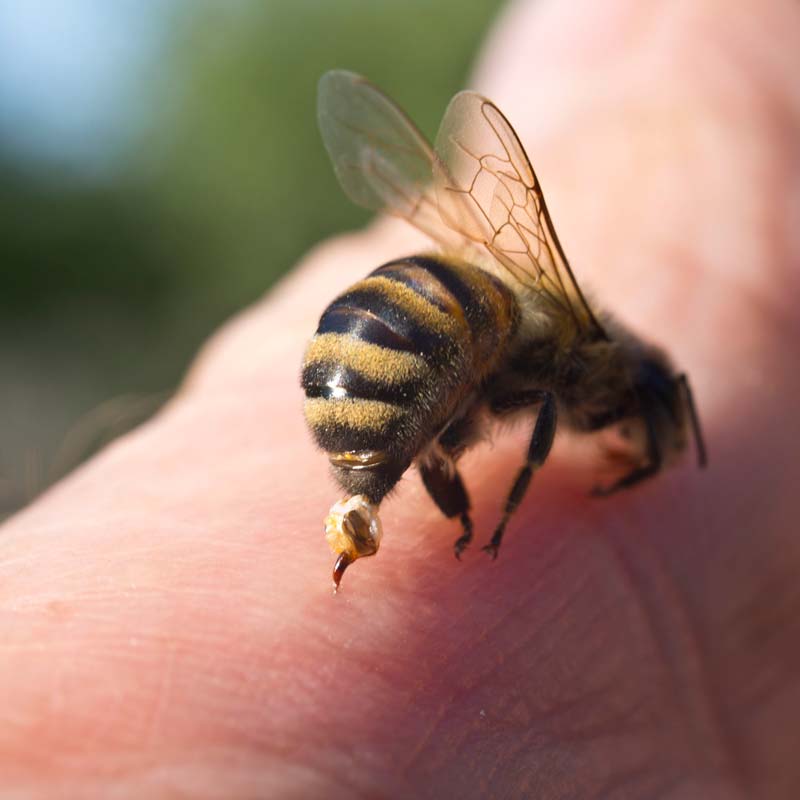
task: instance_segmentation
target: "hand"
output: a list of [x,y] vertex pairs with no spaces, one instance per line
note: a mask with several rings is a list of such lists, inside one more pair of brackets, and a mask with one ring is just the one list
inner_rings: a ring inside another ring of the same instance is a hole
[[379,556],[356,563],[335,599],[330,590],[331,557],[322,540],[322,517],[339,495],[304,427],[298,377],[302,351],[324,306],[343,288],[382,262],[420,246],[412,231],[389,221],[319,247],[267,300],[235,320],[209,343],[177,398],[156,419],[115,444],[6,525],[0,536],[0,783],[4,793],[28,796],[367,797],[791,798],[800,795],[800,579],[798,439],[798,153],[800,106],[797,6],[786,1],[741,8],[712,1],[662,5],[585,2],[514,4],[491,36],[476,82],[511,118],[539,173],[557,228],[578,276],[600,303],[667,349],[691,378],[709,445],[711,468],[700,474],[691,460],[633,491],[593,502],[575,450],[559,442],[510,527],[497,562],[480,553],[525,450],[524,430],[470,453],[464,472],[475,510],[476,544],[458,563],[451,552],[459,525],[441,519],[412,469],[382,510],[385,539]]

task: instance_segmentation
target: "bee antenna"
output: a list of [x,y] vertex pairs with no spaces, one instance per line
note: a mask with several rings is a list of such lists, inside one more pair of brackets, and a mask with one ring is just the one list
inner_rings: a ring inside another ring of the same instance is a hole
[[697,451],[698,463],[699,468],[704,468],[707,464],[707,453],[698,416],[691,389],[686,374],[681,374],[678,379],[684,393],[688,409]]

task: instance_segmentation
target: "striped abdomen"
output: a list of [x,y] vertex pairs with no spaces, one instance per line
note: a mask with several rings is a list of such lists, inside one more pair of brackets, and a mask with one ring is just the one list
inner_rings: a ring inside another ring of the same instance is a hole
[[376,503],[390,489],[421,449],[436,435],[468,393],[495,367],[517,325],[517,305],[509,290],[488,273],[473,267],[451,264],[432,257],[414,257],[385,264],[345,292],[326,309],[306,353],[301,381],[306,393],[305,415],[318,444],[329,453],[340,483],[352,494],[366,494]]

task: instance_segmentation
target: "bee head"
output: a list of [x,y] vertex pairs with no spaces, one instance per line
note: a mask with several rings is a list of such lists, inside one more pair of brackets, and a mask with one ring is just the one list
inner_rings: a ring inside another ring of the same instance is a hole
[[376,554],[379,548],[382,535],[382,528],[377,511],[377,506],[369,502],[364,495],[357,495],[338,501],[331,509],[325,521],[325,537],[331,549],[337,557],[333,571],[334,591],[337,591],[342,577],[347,567],[359,558]]
[[690,429],[696,444],[699,466],[704,467],[706,463],[706,451],[691,391],[685,374],[675,374],[665,356],[657,351],[653,351],[640,361],[636,379],[636,391],[645,416],[663,453],[676,453],[685,449]]

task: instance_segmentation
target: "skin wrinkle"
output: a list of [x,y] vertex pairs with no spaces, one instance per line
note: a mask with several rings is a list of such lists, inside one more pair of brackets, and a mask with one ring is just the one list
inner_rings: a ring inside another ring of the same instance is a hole
[[[781,541],[794,542],[791,530],[782,520],[788,520],[789,508],[780,496],[790,497],[793,490],[786,485],[783,465],[791,463],[797,425],[788,421],[777,433],[768,419],[758,416],[742,429],[741,441],[735,446],[731,443],[719,448],[717,481],[705,492],[708,506],[715,509],[715,526],[727,533],[724,547],[705,536],[701,527],[695,540],[695,560],[697,568],[691,582],[682,581],[682,589],[690,598],[693,609],[699,610],[704,638],[710,645],[716,683],[729,708],[728,713],[739,719],[739,729],[743,731],[751,768],[763,775],[766,764],[775,763],[773,753],[779,741],[761,747],[753,721],[742,729],[742,716],[751,713],[742,693],[752,682],[750,668],[769,660],[770,654],[751,650],[739,641],[736,645],[729,643],[731,599],[750,592],[754,575],[770,576],[778,552],[782,563],[790,564],[793,552]],[[757,496],[746,490],[753,481],[748,479],[744,490],[733,496],[727,487],[733,486],[740,473],[742,453],[747,454],[749,470],[753,476],[760,476]],[[667,558],[673,575],[687,568],[678,559],[665,532],[658,544],[662,559]],[[735,587],[726,603],[716,607],[708,601],[720,592],[729,591]],[[787,648],[786,636],[791,628],[773,631],[784,640],[783,651],[797,654],[796,648]],[[773,715],[782,705],[773,698],[771,704],[758,706],[758,715],[770,708]],[[787,599],[776,593],[780,586],[774,585],[771,602],[782,606]],[[753,411],[745,404],[738,410],[743,419],[750,419]],[[747,549],[747,540],[758,541],[760,546],[752,550]],[[781,742],[797,742],[797,736],[786,736]],[[787,398],[796,394],[783,383]],[[780,447],[776,446],[775,435],[780,436]],[[757,785],[764,790],[762,777]]]
[[[316,717],[324,724],[319,727],[320,734],[314,733],[317,729],[312,725],[304,743],[304,752],[315,752],[324,753],[332,748],[337,754],[338,758],[350,758],[351,746],[361,759],[365,756],[364,743],[369,740],[368,734],[363,741],[355,745],[346,737],[340,742],[335,739],[326,738],[324,721],[330,710],[331,695],[325,700],[323,694],[322,703],[317,699],[320,695],[319,686],[308,684],[305,691],[300,689],[299,696],[305,698],[305,708],[301,709],[303,715],[311,715],[309,723]],[[360,685],[359,698],[364,698],[353,705],[337,707],[338,727],[344,730],[357,724],[362,710],[362,702],[369,703],[369,698],[383,693],[381,686],[387,679],[374,673],[365,676]],[[353,651],[344,651],[342,655],[343,663],[338,664],[329,673],[333,687],[337,686],[339,673],[353,672],[357,674],[361,672],[359,654]],[[396,730],[395,735],[395,744],[407,735],[401,730]],[[314,659],[312,654],[312,660],[321,664],[325,663],[320,659]],[[391,690],[392,684],[390,680],[386,686]],[[288,740],[293,740],[289,735]],[[298,694],[296,690],[292,694]]]
[[[517,796],[527,796],[524,792],[525,785],[536,787],[538,768],[523,769],[521,764],[526,763],[517,756],[540,755],[547,752],[541,743],[523,744],[515,738],[509,741],[509,746],[503,751],[507,761],[499,768],[493,768],[487,780],[489,788],[495,782],[502,786],[502,782],[512,770],[518,774]],[[561,780],[553,780],[551,785],[557,786],[555,797],[572,796],[582,798],[600,796],[597,792],[597,779],[582,786],[573,793],[565,795],[565,781],[573,782],[561,777]],[[591,762],[602,763],[604,768],[610,761],[606,754],[594,756],[585,748],[575,747],[576,742],[570,742],[572,757],[576,762]],[[619,768],[618,774],[623,774],[630,770],[642,769],[641,764],[647,763],[645,759],[639,759],[639,765]],[[561,765],[565,775],[572,771],[565,765]],[[579,783],[578,778],[574,782]]]
[[[759,686],[761,674],[775,669],[781,658],[797,663],[798,653],[778,644],[786,631],[797,631],[797,626],[790,623],[783,627],[779,626],[779,620],[759,619],[758,614],[745,619],[738,604],[709,621],[715,628],[717,670],[720,677],[720,686],[729,692],[738,690],[738,712],[747,716],[753,723],[768,709],[778,707],[793,708],[791,689],[787,697],[786,686],[792,686],[791,677],[781,687],[780,683],[763,697],[757,699],[749,695]],[[748,604],[750,598],[759,596],[759,586],[763,586],[763,603],[766,608],[783,609],[790,613],[792,593],[787,594],[778,575],[782,566],[789,570],[797,551],[795,539],[781,540],[768,533],[773,528],[768,517],[753,522],[759,526],[751,529],[764,539],[765,552],[748,563],[741,563],[741,573],[759,576],[757,584],[744,584],[740,597]],[[750,632],[754,626],[768,632],[775,640],[770,650],[750,639]],[[797,749],[798,739],[795,731],[785,736],[780,745],[785,753]],[[754,761],[772,763],[777,754],[774,744],[765,754],[766,747],[755,755]],[[796,676],[798,671],[787,669],[787,676]],[[780,507],[774,503],[775,513],[782,514]],[[780,563],[773,563],[779,553]],[[752,614],[754,610],[751,606],[747,611]],[[765,557],[772,552],[772,558]]]
[[[515,645],[495,648],[497,654],[491,663],[487,664],[484,671],[478,673],[471,678],[470,684],[485,685],[489,680],[499,665],[507,664],[519,653],[526,651],[531,645],[534,640],[547,635],[542,631],[549,630],[550,623],[569,609],[575,606],[580,599],[579,589],[575,586],[575,591],[571,592],[568,597],[560,604],[558,609],[552,613],[552,620],[545,620],[541,625],[541,631],[532,631],[527,638],[521,637]],[[522,600],[515,608],[517,612],[526,601]],[[550,641],[554,643],[551,652],[555,647],[555,638],[550,637]],[[520,617],[515,613],[510,613],[508,617]],[[537,655],[542,652],[541,647],[536,648]],[[537,713],[542,713],[540,708]],[[502,625],[502,620],[498,625]],[[564,633],[563,629],[559,632]]]
[[[611,785],[612,789],[616,786],[622,785],[633,776],[648,774],[651,784],[657,777],[657,773],[654,775],[653,758],[641,758],[638,765],[625,766],[617,771],[615,775],[606,779],[605,785]],[[532,748],[529,744],[520,743],[509,748],[507,754],[508,766],[519,763],[518,756],[529,754]],[[609,796],[605,788],[583,787],[574,797],[584,798],[588,796],[601,798]],[[495,769],[489,777],[488,782],[490,787],[494,781],[495,774],[500,773],[498,777],[502,780],[502,770]],[[651,793],[633,796],[651,798]]]
[[[765,575],[758,588],[751,597],[744,598],[741,604],[732,609],[732,616],[728,626],[730,630],[739,632],[736,638],[741,640],[747,652],[763,654],[759,664],[761,668],[760,674],[750,676],[746,690],[752,707],[763,704],[769,697],[789,682],[791,677],[800,673],[800,655],[791,660],[784,657],[775,633],[792,626],[796,619],[800,619],[800,591],[796,574],[784,566],[783,573]],[[782,606],[773,603],[776,594],[789,600]]]
[[[603,722],[590,721],[589,726],[577,724],[577,720],[571,720],[569,716],[577,712],[585,712],[589,709],[603,704],[598,701],[606,700],[615,694],[616,683],[609,679],[596,688],[588,688],[566,700],[560,700],[557,705],[545,710],[536,709],[531,711],[530,717],[546,724],[549,728],[558,730],[559,734],[566,729],[561,720],[570,722],[569,738],[573,740],[590,737],[595,726],[599,728],[606,728],[613,727],[608,719]],[[624,708],[618,711],[619,718],[629,718],[642,708],[646,702],[644,698],[636,698]]]
[[[226,797],[277,796],[284,798],[302,798],[295,788],[299,785],[308,786],[309,794],[304,796],[351,797],[355,795],[332,794],[328,788],[332,782],[348,784],[347,780],[341,781],[331,765],[325,769],[285,763],[277,759],[266,761],[261,760],[257,766],[243,767],[241,751],[228,746],[216,745],[196,754],[198,760],[208,769],[208,774],[198,773],[196,761],[188,756],[172,758],[165,763],[153,762],[141,770],[134,765],[119,765],[114,771],[114,784],[98,780],[91,784],[62,783],[63,796],[80,797],[126,798],[131,796],[125,787],[125,780],[139,781],[142,788],[140,796],[172,796],[199,798],[220,797],[213,789],[213,776],[221,770],[229,770]],[[317,793],[312,789],[315,785],[321,787]],[[376,793],[367,796],[376,798],[382,796]],[[27,791],[30,787],[26,785],[19,787]],[[236,765],[231,773],[231,764]]]
[[[573,604],[573,600],[577,600],[577,592],[571,592],[568,597],[564,598],[548,618],[538,622],[535,629],[525,631],[523,636],[517,637],[513,647],[502,646],[495,649],[496,654],[485,668],[486,672],[480,672],[470,677],[470,684],[483,684],[488,676],[495,670],[499,663],[504,663],[518,651],[524,650],[533,641],[547,635],[552,622]],[[491,623],[490,632],[495,635],[484,634],[478,638],[479,642],[488,642],[497,643],[497,631],[508,630],[507,621],[527,618],[519,613],[528,607],[527,597],[522,597],[519,601],[511,605],[508,611]]]
[[[601,536],[617,562],[620,573],[630,588],[630,592],[641,611],[650,635],[661,657],[662,663],[671,677],[674,689],[678,696],[684,697],[684,716],[695,719],[685,725],[687,736],[695,739],[696,752],[702,752],[709,738],[696,729],[698,711],[703,721],[701,727],[717,741],[725,770],[732,776],[743,797],[749,796],[750,788],[741,744],[733,734],[731,726],[718,699],[714,695],[713,683],[709,678],[709,670],[695,624],[690,617],[689,608],[656,552],[643,538],[638,540],[634,549],[626,540],[611,536]],[[654,600],[655,595],[663,597],[666,592],[671,597],[673,604]],[[667,623],[665,611],[668,607],[673,610]],[[700,685],[696,687],[693,675],[700,675]],[[687,656],[692,667],[686,668]],[[687,689],[691,691],[691,697],[686,697]]]
[[[540,726],[536,728],[519,730],[516,726],[507,730],[507,743],[502,749],[504,758],[496,762],[485,776],[490,784],[496,774],[501,777],[515,764],[519,764],[521,756],[528,756],[523,761],[528,761],[532,755],[547,748],[562,747],[566,744],[573,746],[583,744],[596,750],[603,745],[603,740],[610,737],[611,739],[628,738],[634,733],[636,729],[613,727],[627,720],[629,715],[625,714],[615,719],[609,718],[601,725],[594,729],[579,732],[551,729],[548,736],[540,730]],[[587,695],[587,699],[593,699]]]
[[[670,780],[665,776],[660,779],[657,770],[652,763],[647,763],[642,766],[625,770],[616,775],[609,778],[598,787],[594,796],[599,800],[609,800],[616,796],[646,797],[655,800],[662,795],[655,792],[654,787],[660,783],[662,792],[667,791],[670,784]],[[675,782],[674,776],[671,781]]]
[[[437,687],[433,686],[435,687],[428,687],[429,691],[431,690],[435,693],[437,691]],[[441,708],[445,706],[446,706],[448,701],[445,701],[439,704],[440,709]],[[445,673],[444,679],[446,680],[447,677]]]
[[150,747],[159,739],[161,720],[172,694],[172,685],[175,668],[175,648],[170,648],[167,652],[167,665],[161,669],[161,676],[155,698],[146,726],[146,732],[143,737]]
[[439,734],[450,710],[454,707],[456,698],[461,694],[457,687],[452,687],[448,693],[438,704],[437,710],[425,729],[421,733],[416,744],[404,761],[404,772],[411,775],[428,749],[430,743],[439,738]]
[[[504,653],[503,662],[509,662],[515,659],[515,650],[523,650],[526,644],[523,640],[519,647],[509,652],[505,647],[496,647],[495,650],[499,653]],[[515,737],[525,737],[524,729],[520,729],[519,725],[514,725],[508,732]],[[526,716],[530,719],[541,717],[542,713],[542,709],[529,708]],[[457,692],[457,688],[451,695],[446,704],[456,706]],[[574,736],[575,739],[582,738],[587,739],[591,737],[591,731],[587,729],[582,732],[581,737]],[[461,742],[465,739],[466,734],[457,738],[454,747],[458,750]],[[555,619],[550,619],[545,624],[555,629]],[[577,590],[570,594],[570,598],[578,596],[581,593]],[[603,727],[607,729],[614,723],[607,720]],[[517,702],[521,701],[526,702],[526,697],[522,695],[517,698]],[[557,708],[552,710],[553,715],[560,713],[561,709]],[[486,682],[479,678],[471,683],[477,683]],[[511,612],[510,616],[516,616],[516,608]],[[561,607],[557,613],[564,613],[564,607]],[[581,702],[577,698],[573,705],[577,705]],[[495,709],[492,716],[496,718],[497,710]],[[438,732],[438,726],[433,728],[433,732]],[[543,720],[549,718],[546,711]],[[540,735],[538,732],[534,735],[539,739]],[[502,771],[506,766],[499,767]],[[555,731],[552,739],[556,738]],[[490,773],[495,772],[494,768]]]

